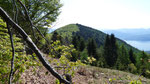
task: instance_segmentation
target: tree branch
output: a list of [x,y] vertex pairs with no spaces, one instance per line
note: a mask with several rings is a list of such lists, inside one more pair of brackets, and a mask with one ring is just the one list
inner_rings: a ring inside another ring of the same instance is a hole
[[[13,6],[14,19],[15,22],[18,23],[17,16],[18,18],[18,10],[17,5],[15,0],[12,0]],[[16,13],[15,11],[16,8]]]
[[33,23],[36,24],[40,21],[45,18],[52,13],[51,11],[47,13],[48,14],[42,15],[44,16],[38,19],[38,20]]
[[8,34],[9,32],[11,44],[12,49],[12,53],[11,66],[11,70],[9,76],[9,84],[11,84],[12,78],[13,80],[13,75],[14,65],[15,53],[14,45],[13,42],[13,38],[11,30],[9,25],[7,21]]
[[27,10],[27,9],[23,3],[19,0],[17,0],[21,5],[25,11],[25,15],[26,15],[28,20],[29,20],[31,28],[32,28],[33,35],[36,40],[34,31],[33,27],[33,23],[32,23],[28,13]]
[[[26,17],[27,15],[28,21],[29,21],[32,28],[32,30],[34,34],[33,26],[36,30],[37,30],[37,31],[46,41],[50,46],[50,43],[49,42],[45,37],[40,31],[33,23],[30,18],[29,14],[25,5],[19,0],[17,0],[21,5],[24,9],[25,11]],[[54,51],[57,55],[58,54],[53,47],[51,47]],[[35,35],[33,34],[34,35],[35,38]],[[37,40],[37,39],[36,38],[36,40]]]
[[0,14],[7,23],[11,23],[10,24],[13,28],[19,32],[19,34],[21,34],[23,38],[34,52],[38,57],[40,61],[41,61],[44,67],[54,76],[63,83],[68,84],[70,84],[70,82],[65,79],[53,69],[49,63],[44,59],[43,55],[37,47],[32,41],[31,39],[21,27],[12,20],[4,10],[0,7]]

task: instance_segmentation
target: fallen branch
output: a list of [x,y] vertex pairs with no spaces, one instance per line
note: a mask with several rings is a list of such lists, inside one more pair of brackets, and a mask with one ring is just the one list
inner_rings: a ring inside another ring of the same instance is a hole
[[53,69],[49,63],[44,59],[43,55],[37,47],[33,42],[31,39],[21,27],[12,20],[4,10],[0,7],[0,15],[8,24],[9,22],[11,26],[20,34],[21,34],[21,35],[28,45],[34,52],[38,57],[39,59],[42,63],[45,68],[54,76],[61,82],[66,84],[70,84],[70,82],[65,79]]

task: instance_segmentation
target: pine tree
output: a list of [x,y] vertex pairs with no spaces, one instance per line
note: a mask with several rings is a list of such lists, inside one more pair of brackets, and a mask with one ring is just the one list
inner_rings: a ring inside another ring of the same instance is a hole
[[58,34],[55,30],[54,32],[51,39],[52,41],[56,41],[57,39]]
[[122,70],[126,70],[128,67],[129,62],[130,64],[129,57],[128,53],[125,47],[123,46],[125,45],[122,45],[119,50],[119,55],[117,59],[116,66],[117,69]]
[[84,50],[85,46],[85,44],[84,39],[80,41],[80,45],[79,50],[82,51]]
[[109,60],[110,50],[110,39],[108,34],[107,34],[104,46],[104,54],[103,52],[106,63],[106,67],[107,66],[110,59]]
[[92,53],[92,54],[94,58],[99,58],[95,55],[98,55],[96,53],[97,45],[95,40],[93,38],[91,41]]
[[89,40],[88,43],[87,48],[89,57],[90,56],[92,55],[92,49],[91,40]]
[[149,68],[149,64],[148,60],[149,58],[147,54],[143,51],[142,51],[139,58],[139,65],[138,63],[139,69],[139,73],[143,75],[144,76],[148,75],[146,74],[146,70],[150,69]]
[[118,55],[118,49],[115,36],[113,35],[115,34],[111,34],[110,38],[108,34],[106,37],[106,38],[104,46],[104,55],[106,62],[109,67],[113,67],[116,63]]
[[104,44],[105,48],[108,48],[110,45],[110,39],[108,34],[107,34],[105,42],[105,46]]
[[51,39],[53,42],[57,40],[59,40],[62,44],[62,37],[56,32],[58,31],[54,31],[54,32]]
[[96,53],[97,45],[94,39],[93,38],[89,40],[87,48],[89,56],[93,56],[95,58],[96,57]]
[[112,48],[111,53],[112,51],[111,55],[112,57],[110,58],[114,60],[111,60],[111,61],[113,65],[114,65],[118,57],[117,45],[115,36],[113,35],[115,34],[111,34],[111,39],[110,37],[111,41],[111,50]]
[[78,41],[77,36],[73,36],[72,43],[73,44],[75,49],[78,49]]
[[129,56],[130,60],[134,65],[136,62],[132,48],[129,50]]

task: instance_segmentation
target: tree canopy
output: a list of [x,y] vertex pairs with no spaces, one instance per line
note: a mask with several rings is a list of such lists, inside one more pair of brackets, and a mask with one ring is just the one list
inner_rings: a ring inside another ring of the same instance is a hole
[[[50,27],[52,23],[56,21],[57,17],[60,13],[60,10],[59,10],[62,6],[62,5],[59,0],[41,0],[43,1],[39,0],[18,0],[15,2],[11,2],[14,0],[1,0],[0,3],[0,7],[1,7],[9,14],[11,18],[15,19],[18,24],[29,34],[31,34],[31,27],[32,27],[29,21],[30,20],[32,21],[33,25],[35,25],[41,32],[45,32],[46,30],[42,28],[46,27]],[[24,9],[20,3],[20,2],[25,5],[27,11],[24,10]],[[18,17],[14,17],[15,14]],[[15,3],[15,6],[12,4]],[[28,14],[27,12],[28,10]],[[28,16],[29,14],[29,18]]]

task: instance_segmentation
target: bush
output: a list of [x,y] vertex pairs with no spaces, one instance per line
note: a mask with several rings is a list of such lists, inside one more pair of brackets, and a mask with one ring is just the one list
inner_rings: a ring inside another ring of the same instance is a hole
[[135,65],[132,63],[128,65],[129,71],[132,73],[137,73],[137,69]]

